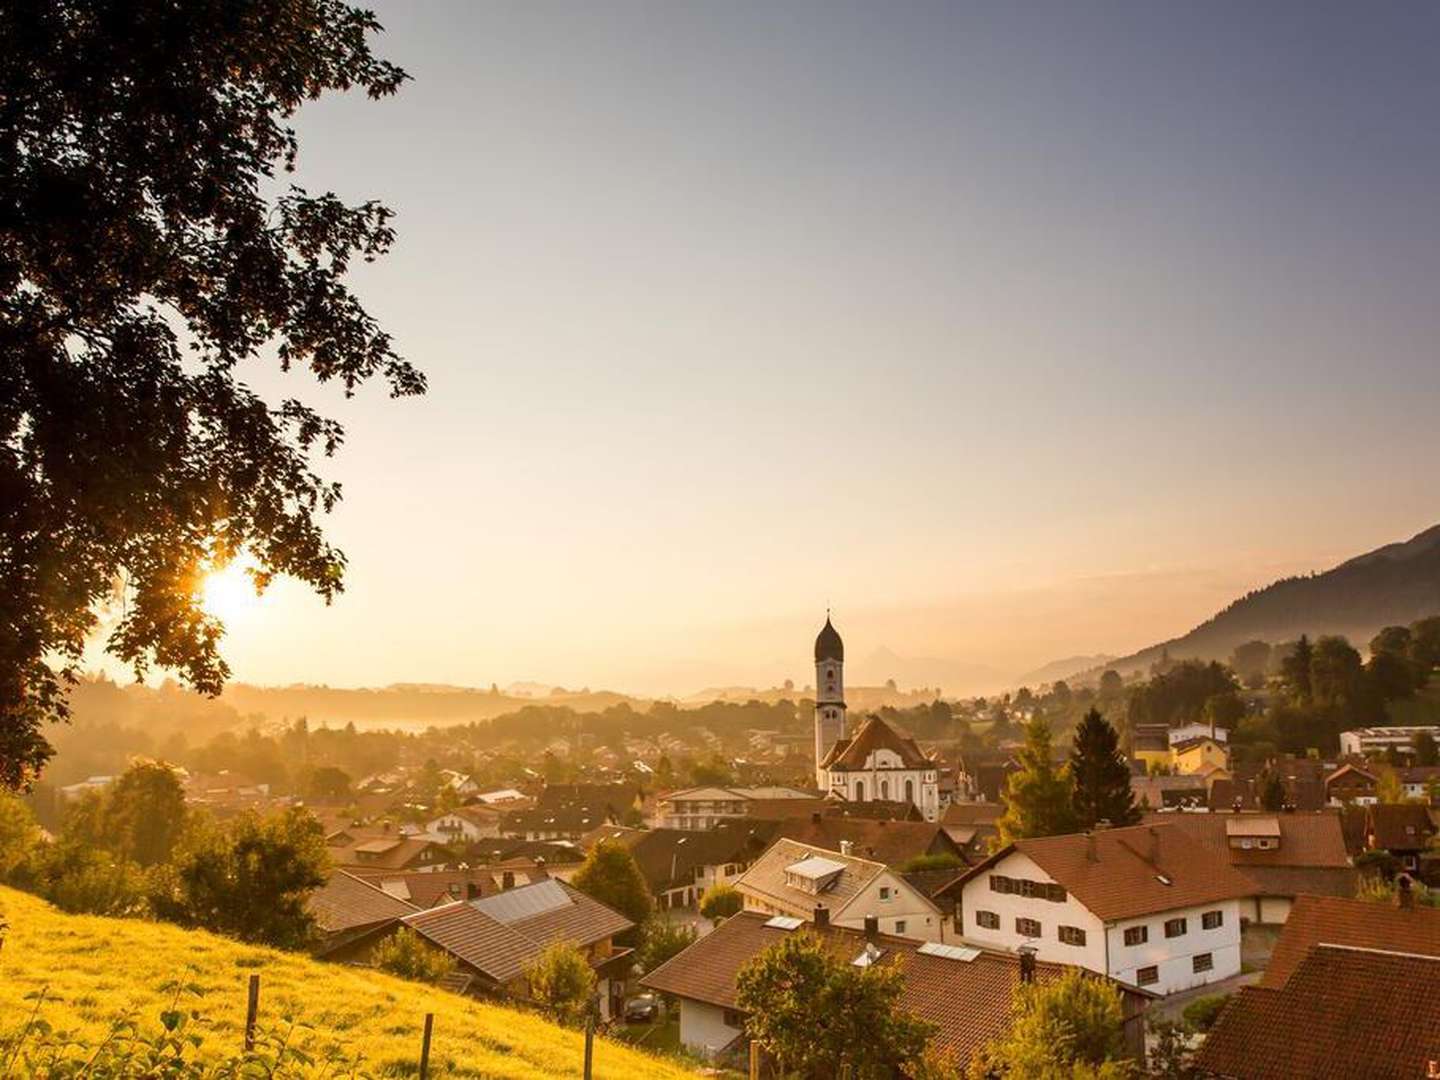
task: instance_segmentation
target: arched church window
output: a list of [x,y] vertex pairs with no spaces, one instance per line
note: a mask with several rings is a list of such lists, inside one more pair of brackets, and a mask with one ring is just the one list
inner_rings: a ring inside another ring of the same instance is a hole
[[863,781],[857,780],[855,783],[855,801],[864,801],[865,797],[865,789]]
[[913,780],[907,780],[905,783],[905,797],[906,801],[913,804],[914,802],[914,784]]
[[888,800],[889,796],[888,780],[880,780],[880,798],[883,800]]

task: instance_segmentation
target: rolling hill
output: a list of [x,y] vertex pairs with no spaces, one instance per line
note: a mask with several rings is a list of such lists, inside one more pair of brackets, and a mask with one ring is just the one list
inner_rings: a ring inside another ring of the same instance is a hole
[[1317,574],[1283,579],[1241,598],[1187,634],[1150,647],[1106,665],[1124,674],[1146,668],[1166,650],[1174,659],[1227,659],[1236,645],[1255,639],[1277,643],[1294,639],[1301,635],[1343,634],[1362,650],[1377,630],[1388,625],[1406,625],[1422,617],[1440,614],[1440,528],[1439,524],[1403,542],[1389,544]]
[[[216,1058],[237,1051],[242,1040],[248,977],[261,974],[260,1023],[278,1024],[292,1017],[311,1026],[319,1043],[340,1042],[348,1053],[363,1055],[362,1069],[376,1076],[403,1076],[416,1074],[424,1013],[435,1013],[431,1076],[531,1080],[582,1075],[583,1036],[530,1014],[472,1000],[363,969],[318,962],[301,955],[241,944],[229,939],[160,923],[62,914],[38,898],[0,886],[0,918],[10,923],[0,955],[0,1046],[24,1024],[35,1002],[26,996],[46,989],[40,1015],[57,1029],[71,1031],[91,1046],[103,1039],[115,1019],[130,1012],[147,1030],[158,1027],[158,1015],[171,1001],[162,986],[176,980],[198,984],[205,992],[196,1005],[210,1022],[203,1049]],[[695,1075],[681,1065],[597,1038],[594,1075],[612,1080],[677,1080]]]

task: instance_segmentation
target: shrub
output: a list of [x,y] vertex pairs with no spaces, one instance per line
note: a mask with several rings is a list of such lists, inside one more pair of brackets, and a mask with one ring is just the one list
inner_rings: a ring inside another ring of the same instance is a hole
[[732,886],[724,883],[712,886],[704,892],[700,900],[699,911],[702,916],[718,922],[739,912],[743,906],[743,896]]
[[1202,1033],[1208,1032],[1212,1028],[1220,1013],[1229,999],[1229,994],[1201,996],[1188,1004],[1183,1011],[1183,1016],[1186,1023],[1192,1030]]
[[643,944],[640,950],[639,960],[642,971],[648,974],[692,944],[697,936],[694,927],[682,924],[672,924],[657,916],[647,921],[643,935]]
[[455,970],[456,962],[451,955],[431,945],[407,927],[402,927],[377,945],[371,958],[376,967],[391,974],[417,982],[436,983]]
[[532,1000],[549,1010],[557,1022],[573,1025],[583,1023],[596,993],[597,978],[588,961],[572,944],[558,942],[548,947],[525,972]]

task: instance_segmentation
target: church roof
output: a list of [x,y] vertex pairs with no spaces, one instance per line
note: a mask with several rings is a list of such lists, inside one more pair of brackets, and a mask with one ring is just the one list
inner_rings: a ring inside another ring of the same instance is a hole
[[815,640],[814,656],[817,663],[823,660],[834,660],[844,662],[844,648],[842,639],[831,623],[830,619],[827,614],[827,621]]
[[921,752],[913,738],[900,734],[878,717],[872,716],[866,719],[854,738],[837,740],[821,764],[824,769],[863,769],[870,754],[881,749],[889,749],[900,758],[901,768],[910,769],[934,768],[934,763]]

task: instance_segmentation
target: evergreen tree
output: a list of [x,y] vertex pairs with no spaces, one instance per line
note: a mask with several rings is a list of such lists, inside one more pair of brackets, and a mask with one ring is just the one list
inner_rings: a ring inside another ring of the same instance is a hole
[[1314,650],[1307,636],[1302,634],[1291,653],[1283,659],[1281,666],[1282,680],[1294,699],[1301,704],[1309,704],[1313,699],[1311,672]]
[[1009,776],[1002,798],[1007,810],[996,822],[1002,844],[1021,838],[1055,835],[1079,831],[1072,799],[1072,786],[1068,768],[1056,769],[1051,757],[1052,740],[1049,724],[1042,715],[1036,714],[1026,725],[1025,744],[1018,756],[1022,768]]
[[648,886],[631,853],[623,845],[611,840],[601,840],[593,849],[572,880],[573,886],[628,918],[636,925],[637,931],[628,931],[621,937],[632,942],[640,935],[638,930],[653,912],[654,903]]
[[1118,733],[1099,711],[1092,708],[1085,715],[1075,731],[1069,765],[1073,788],[1072,802],[1077,823],[1081,828],[1089,829],[1104,821],[1115,827],[1137,824],[1141,817],[1130,782],[1130,769],[1120,753]]
[[1259,795],[1259,802],[1264,810],[1273,812],[1281,810],[1284,806],[1286,795],[1283,783],[1277,773],[1267,770],[1261,781]]

